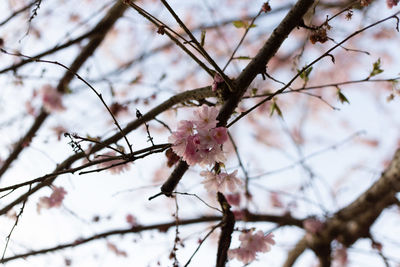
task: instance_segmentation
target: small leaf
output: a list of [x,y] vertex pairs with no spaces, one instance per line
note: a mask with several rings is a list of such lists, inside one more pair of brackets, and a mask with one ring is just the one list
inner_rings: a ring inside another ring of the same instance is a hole
[[255,96],[257,94],[258,90],[258,88],[252,88],[251,91],[250,95],[253,96]]
[[346,102],[349,104],[350,104],[350,103],[343,93],[342,93],[340,89],[338,87],[337,92],[338,98],[339,100],[342,104]]
[[164,73],[160,76],[159,81],[159,82],[163,81],[167,76],[167,75],[168,74]]
[[309,80],[309,76],[313,68],[311,67],[308,68],[304,70],[304,68],[301,70],[297,70],[299,74],[300,72],[300,78],[304,80],[306,82],[310,81]]
[[276,111],[276,112],[278,115],[279,116],[282,118],[283,118],[282,112],[275,100],[273,100],[270,108],[270,116],[272,116],[275,111]]
[[232,24],[237,28],[245,28],[247,27],[247,23],[243,21],[237,20],[238,21],[233,21]]
[[206,30],[202,29],[204,30],[201,30],[201,34],[200,45],[203,46],[204,46],[206,33]]
[[130,81],[129,84],[132,85],[140,81],[141,77],[142,79],[141,75],[139,75],[137,76]]
[[381,69],[381,63],[380,58],[375,62],[373,64],[373,69],[370,74],[369,77],[369,78],[377,75],[383,72],[383,69]]

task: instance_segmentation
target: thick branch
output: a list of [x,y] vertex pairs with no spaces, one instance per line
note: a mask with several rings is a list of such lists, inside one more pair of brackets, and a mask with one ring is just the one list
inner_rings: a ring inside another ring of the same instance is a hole
[[220,204],[223,211],[223,215],[221,223],[221,231],[220,238],[218,244],[217,258],[216,265],[218,267],[225,267],[228,257],[228,251],[230,246],[232,234],[234,229],[235,219],[234,215],[230,209],[231,207],[222,193],[218,192],[217,197],[218,195],[218,201]]
[[[234,111],[250,84],[258,74],[265,72],[266,66],[268,62],[274,55],[292,30],[298,25],[302,18],[314,1],[315,0],[299,0],[273,32],[271,36],[257,54],[242,72],[236,80],[234,85],[235,89],[230,95],[221,109],[217,118],[219,122],[217,126],[226,126],[227,121]],[[176,186],[184,174],[184,172],[175,172],[174,170],[165,183],[166,184],[172,184],[171,180],[173,180]],[[173,187],[170,192],[162,191],[166,196],[170,195],[173,190]],[[179,163],[177,168],[183,168],[183,163]]]
[[[383,172],[381,176],[373,185],[350,204],[337,212],[330,218],[326,220],[324,228],[319,232],[306,239],[305,237],[297,244],[295,249],[289,254],[284,267],[292,266],[295,261],[307,247],[313,249],[316,254],[322,259],[322,255],[326,255],[330,253],[320,253],[324,251],[329,251],[329,246],[333,240],[337,240],[342,243],[345,247],[349,247],[361,238],[366,238],[370,236],[370,229],[372,225],[385,208],[397,203],[396,195],[400,190],[400,149],[398,149],[389,167]],[[327,260],[324,265],[328,266]]]

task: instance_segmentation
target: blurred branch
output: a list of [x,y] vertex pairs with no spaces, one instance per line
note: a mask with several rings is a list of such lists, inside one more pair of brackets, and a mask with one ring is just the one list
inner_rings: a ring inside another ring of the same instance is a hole
[[[93,36],[86,46],[81,51],[59,82],[56,89],[63,94],[74,75],[99,46],[103,40],[107,32],[111,29],[114,24],[123,14],[127,7],[122,2],[118,1],[109,11],[100,22],[97,34]],[[0,178],[8,169],[13,161],[17,159],[25,144],[33,139],[36,133],[49,115],[43,107],[40,113],[31,127],[27,132],[15,145],[12,152],[10,154],[4,161],[0,169]]]
[[[67,248],[76,247],[98,239],[103,239],[110,236],[121,235],[133,233],[137,233],[150,230],[157,230],[161,232],[165,232],[169,230],[169,228],[176,226],[177,222],[174,220],[167,223],[163,223],[144,226],[134,226],[130,228],[125,229],[121,229],[109,231],[94,235],[90,237],[86,238],[79,238],[72,242],[63,244],[45,249],[37,250],[4,258],[0,263],[5,263],[17,259],[21,258],[25,258],[31,256],[44,254],[50,252],[58,251]],[[182,219],[178,221],[179,226],[195,224],[209,222],[221,221],[223,218],[223,216],[205,216],[197,218],[189,219]],[[282,216],[268,215],[257,215],[255,214],[251,216],[256,220],[252,220],[255,222],[266,222],[263,219],[267,218],[272,219],[268,221],[276,223],[282,226],[283,225],[292,225],[284,222],[289,222],[284,219],[281,221]],[[296,226],[302,225],[302,220],[292,218]]]
[[2,26],[4,25],[12,19],[14,18],[21,13],[22,13],[28,10],[33,6],[38,3],[42,1],[40,0],[35,0],[28,4],[15,11],[7,17],[7,18],[0,22],[0,26]]
[[[304,67],[285,85],[280,89],[271,94],[267,97],[249,109],[243,112],[232,121],[226,126],[229,127],[235,123],[243,117],[257,108],[268,101],[270,101],[273,97],[282,93],[305,71],[322,59],[326,57],[330,57],[334,64],[334,58],[331,52],[355,36],[369,29],[389,20],[394,19],[396,20],[396,30],[399,31],[399,19],[397,16],[400,12],[400,11],[392,15],[369,25],[361,29],[356,31],[345,38],[340,42],[333,46],[320,56]],[[261,73],[267,72],[264,65],[264,70],[261,71]],[[242,73],[242,74],[246,71],[247,67]],[[260,66],[257,67],[260,68]]]
[[[311,248],[319,257],[330,257],[327,253],[330,245],[334,239],[341,243],[346,247],[349,247],[361,238],[370,238],[370,228],[385,208],[397,203],[396,195],[400,190],[400,149],[398,149],[393,158],[388,168],[384,171],[379,179],[355,200],[351,203],[337,212],[325,221],[323,229],[316,234],[309,235],[308,238],[304,237],[297,244],[295,248],[289,254],[284,267],[292,266],[297,259],[307,247]],[[325,261],[323,266],[330,266]]]

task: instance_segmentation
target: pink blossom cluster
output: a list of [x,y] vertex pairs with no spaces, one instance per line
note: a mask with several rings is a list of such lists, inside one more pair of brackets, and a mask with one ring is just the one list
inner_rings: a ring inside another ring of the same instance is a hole
[[61,206],[62,203],[64,198],[67,193],[64,189],[63,187],[57,187],[55,186],[54,185],[52,195],[51,193],[50,197],[42,197],[40,198],[38,203],[37,204],[37,210],[39,214],[42,208],[48,209]]
[[222,192],[220,193],[236,192],[238,187],[242,184],[242,181],[238,178],[236,177],[237,171],[236,169],[235,171],[229,174],[227,173],[222,172],[218,174],[208,171],[203,171],[199,174],[204,177],[205,177],[205,179],[202,183],[205,187],[208,192]]
[[229,258],[231,259],[235,258],[245,264],[247,264],[255,260],[258,252],[262,252],[264,253],[270,251],[271,247],[275,242],[273,239],[274,235],[271,233],[265,234],[260,230],[253,235],[254,229],[243,233],[239,237],[241,244],[238,248],[229,250]]
[[42,98],[43,105],[47,112],[61,111],[65,110],[65,108],[62,103],[62,95],[61,93],[57,91],[57,89],[48,84],[45,84],[40,90],[40,91]]
[[394,7],[392,6],[397,6],[397,5],[399,1],[400,0],[387,0],[386,3],[387,1],[387,5],[390,9]]
[[203,105],[199,110],[194,111],[194,116],[193,120],[183,120],[179,122],[178,130],[173,132],[169,139],[168,139],[172,146],[173,151],[190,165],[200,164],[201,165],[211,165],[217,162],[223,162],[225,159],[221,145],[228,140],[227,128],[223,127],[216,127],[218,121],[217,118],[218,112],[217,108]]

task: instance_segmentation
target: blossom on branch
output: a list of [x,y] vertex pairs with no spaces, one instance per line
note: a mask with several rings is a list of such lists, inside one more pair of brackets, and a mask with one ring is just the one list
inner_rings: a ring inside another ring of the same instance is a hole
[[218,110],[214,107],[209,107],[204,105],[198,110],[194,111],[194,118],[191,120],[183,120],[179,122],[177,131],[174,131],[168,140],[172,145],[173,151],[190,165],[200,164],[201,165],[211,165],[217,162],[223,162],[225,159],[221,145],[228,140],[227,128],[223,127],[216,127],[218,120],[217,121]]
[[207,191],[212,192],[231,193],[236,192],[238,187],[242,185],[242,181],[238,178],[236,177],[237,171],[236,169],[235,171],[229,174],[228,173],[224,173],[214,174],[213,172],[207,171],[203,171],[199,174],[206,178],[202,183],[205,187]]
[[271,246],[275,244],[275,242],[273,239],[274,235],[271,233],[265,234],[260,230],[253,235],[254,229],[250,230],[250,231],[242,233],[239,237],[241,244],[238,248],[229,250],[229,258],[231,259],[235,258],[245,264],[247,264],[255,260],[258,252],[263,252],[263,253],[267,252],[271,250]]
[[55,207],[60,207],[62,203],[64,198],[67,193],[64,189],[63,187],[58,187],[54,186],[52,189],[54,190],[50,196],[51,197],[43,197],[39,198],[39,202],[37,204],[37,211],[39,214],[42,208],[47,209],[49,209]]
[[223,83],[224,81],[222,77],[217,73],[214,76],[212,87],[212,91],[215,92],[217,89],[219,84]]

